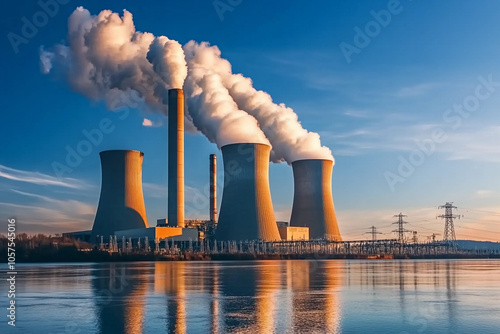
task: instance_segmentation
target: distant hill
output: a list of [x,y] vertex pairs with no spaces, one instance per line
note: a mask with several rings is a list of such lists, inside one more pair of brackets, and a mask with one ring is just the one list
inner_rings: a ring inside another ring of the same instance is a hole
[[457,240],[457,244],[460,249],[475,250],[487,250],[500,251],[500,243],[498,242],[481,241],[465,240]]

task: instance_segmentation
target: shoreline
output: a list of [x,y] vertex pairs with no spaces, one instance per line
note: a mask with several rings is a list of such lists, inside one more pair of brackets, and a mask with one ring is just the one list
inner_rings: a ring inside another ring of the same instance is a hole
[[65,256],[46,258],[30,257],[22,259],[18,259],[17,263],[70,263],[93,262],[135,262],[176,261],[201,261],[205,262],[212,261],[244,261],[267,260],[415,260],[426,259],[430,260],[435,259],[500,259],[500,254],[465,254],[413,255],[404,255],[382,254],[377,255],[345,254],[325,254],[319,253],[297,254],[256,254],[246,253],[238,254],[224,253],[214,254],[188,253],[172,255],[150,254],[129,254],[111,253],[99,251],[92,252],[79,252],[78,256]]

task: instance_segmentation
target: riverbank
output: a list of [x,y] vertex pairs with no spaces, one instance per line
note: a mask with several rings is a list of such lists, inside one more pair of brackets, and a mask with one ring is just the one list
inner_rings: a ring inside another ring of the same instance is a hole
[[213,254],[195,253],[186,252],[178,254],[130,253],[111,253],[104,251],[90,251],[86,252],[78,251],[79,252],[53,254],[49,257],[36,255],[18,259],[18,263],[71,262],[128,262],[151,261],[243,261],[248,260],[252,261],[257,260],[315,260],[340,259],[363,260],[380,260],[403,259],[407,260],[418,259],[482,259],[495,258],[500,259],[500,254],[464,254],[414,255],[410,256],[406,255],[394,255],[390,254],[372,255],[346,254],[324,254],[320,253],[298,254],[278,254],[224,253]]

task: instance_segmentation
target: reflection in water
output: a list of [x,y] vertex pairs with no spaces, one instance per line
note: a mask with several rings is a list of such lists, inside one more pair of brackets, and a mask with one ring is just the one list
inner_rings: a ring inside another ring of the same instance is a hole
[[[29,295],[31,289],[40,295],[57,296],[62,290],[85,296],[90,286],[92,292],[88,299],[93,305],[94,314],[86,317],[87,321],[94,322],[96,333],[125,333],[130,334],[156,332],[180,333],[296,333],[307,332],[330,333],[353,332],[421,332],[468,333],[473,327],[475,334],[493,332],[500,324],[496,315],[500,313],[500,261],[320,261],[295,260],[289,261],[117,263],[82,265],[78,277],[62,267],[24,270],[27,286],[21,295]],[[32,309],[26,309],[27,325],[31,316],[33,327],[27,327],[23,332],[36,332],[39,321],[35,321],[40,303],[33,302]],[[64,314],[64,300],[46,298],[55,314]],[[41,312],[50,321],[58,322],[56,318]],[[74,324],[83,327],[79,319],[71,319]],[[22,305],[29,305],[29,300],[24,300]],[[49,332],[62,332],[51,328]]]
[[448,328],[449,328],[451,333],[457,332],[457,320],[458,320],[455,307],[456,301],[456,271],[456,266],[455,266],[456,262],[447,262],[445,266],[446,268],[446,286],[447,308],[449,324]]
[[212,269],[214,270],[213,281],[211,292],[211,297],[210,310],[211,318],[210,316],[211,322],[210,333],[214,334],[215,333],[219,333],[220,329],[220,304],[219,299],[220,301],[219,282],[219,267],[217,266]]
[[270,265],[265,265],[257,267],[257,275],[258,279],[257,284],[257,293],[256,297],[257,301],[256,310],[257,320],[257,333],[269,333],[273,332],[275,325],[274,323],[276,307],[276,295],[280,287],[281,262],[275,262]]
[[341,333],[341,305],[339,299],[339,293],[342,282],[342,272],[338,263],[334,262],[325,267],[325,288],[326,292],[325,311],[325,320],[326,324],[325,328],[327,333]]
[[144,300],[147,289],[144,283],[146,269],[120,263],[116,264],[112,263],[104,267],[100,265],[94,265],[94,277],[92,281],[92,286],[95,297],[99,333],[120,333],[118,332],[133,334],[142,333],[142,328],[144,320]]
[[242,266],[230,266],[225,267],[219,272],[220,288],[221,296],[223,296],[222,307],[224,316],[223,321],[226,330],[234,331],[236,329],[251,328],[255,321],[255,316],[256,302],[255,298],[256,292],[257,274],[254,267],[241,265]]
[[338,262],[293,261],[288,264],[287,269],[287,277],[291,277],[291,284],[293,295],[293,308],[292,312],[293,316],[293,332],[301,332],[307,329],[316,332],[320,332],[335,333],[340,332],[340,316],[339,293],[342,276]]

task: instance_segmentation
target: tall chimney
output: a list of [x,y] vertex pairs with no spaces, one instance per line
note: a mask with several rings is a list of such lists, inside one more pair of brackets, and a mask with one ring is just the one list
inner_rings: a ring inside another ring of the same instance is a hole
[[210,221],[214,224],[217,220],[217,211],[216,184],[217,180],[215,179],[217,178],[216,171],[216,156],[215,154],[211,154],[209,160],[210,158],[210,213]]
[[138,151],[128,150],[109,150],[100,153],[102,176],[100,198],[92,230],[92,241],[95,242],[97,235],[102,236],[106,239],[115,234],[115,231],[137,228],[144,228],[148,227],[143,195],[142,182],[142,171],[143,153]]
[[305,160],[298,160],[292,163],[294,179],[294,195],[293,204],[290,222],[290,226],[304,226],[309,227],[309,234],[311,239],[322,238],[326,238],[330,240],[342,241],[338,226],[334,208],[331,184],[333,167],[333,161],[329,160],[315,159],[307,159]]
[[168,181],[168,212],[167,217],[169,226],[184,227],[184,94],[182,89],[170,89],[168,92]]
[[269,162],[271,146],[254,143],[226,144],[222,149],[224,168],[224,185],[218,225],[215,235],[216,240],[255,240],[259,239],[267,241],[281,240],[277,226],[272,204],[269,182]]

